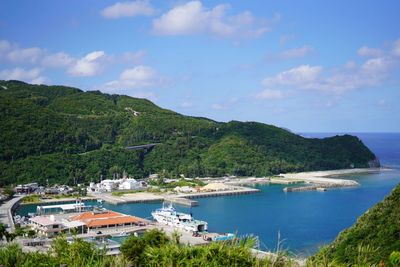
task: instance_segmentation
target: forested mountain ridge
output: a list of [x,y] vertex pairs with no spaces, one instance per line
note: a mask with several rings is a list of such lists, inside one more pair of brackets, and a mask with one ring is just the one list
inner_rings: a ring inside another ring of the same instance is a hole
[[[72,183],[98,180],[100,176],[107,177],[126,171],[134,177],[143,177],[151,173],[162,173],[168,176],[176,176],[183,174],[188,177],[203,176],[214,176],[227,174],[264,176],[283,172],[334,169],[354,167],[367,167],[374,162],[376,156],[356,137],[347,135],[321,139],[307,139],[275,126],[254,122],[242,122],[234,121],[223,123],[204,118],[186,116],[159,107],[145,99],[139,99],[121,95],[110,95],[95,91],[85,92],[79,89],[61,86],[32,85],[17,81],[0,81],[0,184],[19,183],[31,181]],[[125,146],[140,145],[150,143],[159,144],[145,156],[143,151],[127,151]]]

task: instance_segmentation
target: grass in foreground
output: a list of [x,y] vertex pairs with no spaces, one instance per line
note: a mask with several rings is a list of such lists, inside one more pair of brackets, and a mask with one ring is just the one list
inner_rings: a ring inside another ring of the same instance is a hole
[[54,241],[51,249],[47,253],[31,252],[25,253],[18,245],[13,243],[0,249],[0,264],[6,267],[23,266],[58,266],[65,265],[69,267],[94,266],[107,266],[111,267],[116,266],[239,266],[297,266],[291,261],[279,256],[274,259],[258,259],[251,253],[250,249],[254,243],[252,239],[231,242],[213,243],[208,246],[196,246],[192,247],[179,245],[179,235],[172,239],[168,238],[165,233],[157,230],[153,230],[145,233],[143,237],[139,237],[131,236],[122,244],[121,249],[122,254],[118,256],[106,256],[103,250],[96,249],[93,245],[80,239],[76,239],[72,244],[68,243],[65,237],[59,237]]

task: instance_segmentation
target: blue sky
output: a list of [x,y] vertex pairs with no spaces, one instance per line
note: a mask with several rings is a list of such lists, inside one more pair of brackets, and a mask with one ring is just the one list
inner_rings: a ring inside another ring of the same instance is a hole
[[68,0],[62,1],[27,1],[11,0],[0,2],[0,79],[17,79],[34,83],[71,85],[86,90],[95,90],[148,98],[161,106],[188,115],[208,117],[220,121],[238,120],[257,121],[284,127],[296,132],[400,132],[400,1],[291,1],[287,0],[265,1],[198,1],[142,0],[121,2]]

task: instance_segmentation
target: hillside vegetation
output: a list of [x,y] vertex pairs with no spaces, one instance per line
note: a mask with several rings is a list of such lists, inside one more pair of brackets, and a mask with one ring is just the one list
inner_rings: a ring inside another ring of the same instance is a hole
[[[133,177],[146,177],[150,172],[173,177],[183,173],[186,177],[232,175],[251,175],[262,176],[284,172],[335,169],[354,167],[368,167],[376,156],[356,137],[348,135],[322,139],[307,139],[275,126],[252,122],[242,122],[234,121],[226,123],[217,122],[204,118],[189,117],[159,107],[145,99],[139,99],[121,95],[110,95],[95,91],[84,92],[75,88],[60,86],[32,85],[17,81],[0,81],[0,185],[33,181],[41,183],[64,183],[96,181],[102,176],[109,177],[122,174],[124,170]],[[125,146],[158,143],[156,147],[150,151],[127,151]]]
[[340,233],[336,239],[332,244],[321,249],[309,262],[316,262],[316,266],[328,266],[324,264],[330,262],[332,266],[400,266],[400,228],[400,184],[384,200],[373,207],[360,217],[354,225]]

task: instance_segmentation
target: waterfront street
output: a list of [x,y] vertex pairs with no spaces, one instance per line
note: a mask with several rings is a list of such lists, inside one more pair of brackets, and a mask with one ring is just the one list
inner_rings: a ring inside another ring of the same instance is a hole
[[11,208],[24,196],[14,196],[13,198],[1,204],[0,209],[0,223],[2,223],[5,225],[7,225],[7,231],[13,231],[14,229],[14,225],[12,217]]

